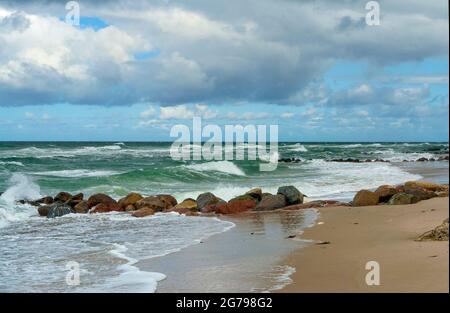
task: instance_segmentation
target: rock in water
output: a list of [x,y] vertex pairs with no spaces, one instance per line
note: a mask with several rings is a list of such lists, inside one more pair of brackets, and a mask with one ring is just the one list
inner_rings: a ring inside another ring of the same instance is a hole
[[353,206],[366,206],[377,205],[379,202],[379,197],[377,193],[369,191],[370,190],[360,190],[354,197],[352,203]]
[[375,192],[379,197],[379,202],[381,203],[385,203],[389,201],[392,196],[398,192],[396,188],[396,187],[389,185],[382,185],[377,188]]
[[[114,204],[118,207],[121,208],[120,207],[116,201],[107,195],[106,194],[98,193],[99,194],[95,194],[90,197],[89,198],[87,203],[89,208],[90,209],[95,206],[101,203],[106,204]],[[120,211],[120,209],[119,210],[116,211]]]
[[416,241],[448,241],[449,239],[449,222],[448,217],[442,224],[438,226],[433,230],[427,232],[423,234],[416,239]]
[[217,197],[213,194],[209,192],[207,192],[199,195],[196,200],[197,202],[197,208],[200,210],[208,206],[214,205],[220,203],[224,203],[225,201]]
[[286,200],[287,205],[299,204],[303,203],[304,196],[296,187],[292,186],[283,186],[278,188],[277,194],[280,194],[285,196]]
[[405,193],[397,193],[389,200],[389,204],[392,205],[400,205],[413,204],[418,202],[419,200],[413,195]]
[[72,197],[73,196],[69,193],[65,192],[60,192],[54,197],[54,201],[57,202],[64,202],[69,201]]
[[143,197],[142,195],[138,193],[132,192],[125,197],[120,199],[118,203],[121,208],[126,209],[129,205],[133,205],[137,202],[143,199]]
[[45,216],[45,218],[48,214],[49,210],[51,207],[51,205],[43,205],[38,208],[38,212],[40,216]]
[[51,206],[48,211],[47,218],[51,218],[60,217],[74,212],[70,206],[66,204],[57,203],[52,205]]
[[255,208],[256,211],[260,211],[273,210],[287,206],[286,205],[286,199],[284,195],[278,194],[276,195],[267,195],[262,198],[262,199]]
[[74,206],[74,209],[75,213],[82,214],[88,213],[89,209],[88,204],[86,200],[83,200]]
[[93,214],[96,213],[101,213],[116,212],[125,211],[116,203],[111,202],[109,203],[100,203],[95,206],[96,207],[91,208],[89,212]]
[[177,210],[186,209],[192,211],[197,211],[197,204],[196,200],[189,198],[182,201],[182,202],[174,206],[171,210]]
[[137,217],[141,217],[150,216],[154,214],[156,212],[151,208],[146,208],[148,207],[137,210],[132,213],[132,216]]
[[164,204],[165,202],[165,209],[167,210],[172,208],[177,205],[178,202],[177,201],[173,196],[166,194],[165,194],[156,195],[156,197],[160,199]]
[[167,207],[167,203],[162,201],[159,197],[155,196],[151,196],[142,199],[135,203],[134,207],[138,210],[145,208],[149,208],[153,210],[155,212],[159,212],[164,211]]

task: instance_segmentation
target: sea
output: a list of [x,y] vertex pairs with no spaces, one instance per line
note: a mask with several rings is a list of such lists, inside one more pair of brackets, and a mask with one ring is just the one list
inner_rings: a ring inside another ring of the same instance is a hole
[[[435,159],[449,154],[448,143],[432,142],[404,143],[313,143],[285,142],[279,144],[276,158],[296,158],[298,162],[280,162],[274,171],[260,171],[261,160],[175,160],[170,156],[171,142],[0,142],[0,292],[156,292],[160,281],[166,278],[167,273],[142,271],[135,265],[140,261],[172,254],[227,231],[236,226],[231,221],[209,216],[188,217],[174,213],[156,215],[139,219],[124,213],[82,215],[70,214],[61,218],[49,219],[39,217],[35,207],[16,203],[22,199],[34,199],[64,191],[75,193],[83,192],[86,196],[101,192],[118,199],[133,191],[144,195],[171,194],[180,201],[186,198],[195,198],[203,192],[211,192],[226,200],[244,193],[254,187],[260,187],[265,192],[276,193],[278,186],[294,185],[310,199],[333,199],[347,201],[361,188],[371,189],[383,184],[396,184],[424,178],[416,168],[425,166],[431,171],[444,168],[432,179],[441,183],[448,183],[448,161],[414,162],[420,158]],[[348,158],[363,160],[382,160],[390,162],[336,162],[331,160]],[[83,284],[77,284],[77,276],[83,277]]]

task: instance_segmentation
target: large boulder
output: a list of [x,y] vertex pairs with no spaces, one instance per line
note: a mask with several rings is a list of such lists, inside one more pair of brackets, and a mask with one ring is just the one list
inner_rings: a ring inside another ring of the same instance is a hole
[[128,205],[133,205],[140,200],[142,200],[144,197],[142,195],[138,193],[132,192],[133,193],[129,193],[126,197],[122,198],[118,201],[119,206],[124,209],[126,209]]
[[137,217],[144,217],[153,215],[155,212],[152,208],[146,207],[139,209],[133,212],[132,215],[132,216]]
[[419,187],[413,188],[405,186],[405,193],[415,196],[419,202],[420,201],[425,200],[433,198],[437,196],[435,192],[422,188]]
[[60,217],[74,212],[70,206],[66,204],[60,203],[56,203],[54,204],[53,204],[49,207],[47,215],[47,218],[51,218]]
[[52,206],[53,205],[43,205],[38,208],[38,214],[41,216],[47,216],[49,211]]
[[159,197],[155,196],[149,196],[151,197],[146,197],[136,202],[134,206],[138,210],[145,208],[149,208],[153,210],[155,212],[160,212],[165,210],[169,208],[166,202],[162,201]]
[[93,214],[96,213],[102,213],[115,212],[119,212],[124,211],[117,203],[111,202],[108,202],[104,203],[100,203],[90,209],[89,213]]
[[78,193],[70,198],[66,203],[67,204],[73,208],[77,205],[82,201],[83,201],[84,195],[83,193]]
[[304,196],[296,187],[292,186],[283,186],[278,188],[277,194],[279,194],[283,195],[286,199],[286,203],[289,205],[298,204],[303,203]]
[[54,201],[57,202],[65,202],[69,201],[72,197],[73,196],[69,193],[65,192],[60,192],[54,197]]
[[379,186],[375,191],[379,198],[379,202],[381,203],[385,203],[389,201],[389,200],[394,194],[398,193],[397,189],[395,186],[387,185],[381,185],[383,186]]
[[227,203],[220,203],[215,205],[215,213],[220,214],[236,214],[251,210],[255,208],[256,206],[256,200],[250,197],[252,199],[235,199],[231,200]]
[[200,211],[201,210],[208,206],[214,205],[220,203],[224,203],[224,200],[221,199],[217,197],[213,194],[209,192],[207,192],[199,195],[196,200],[197,202],[197,207]]
[[419,200],[413,195],[405,193],[398,193],[391,197],[390,201],[389,199],[389,204],[392,205],[400,205],[413,204],[418,202]]
[[175,210],[186,209],[190,211],[197,211],[197,201],[191,198],[187,198],[180,203],[174,206],[171,210]]
[[352,203],[353,206],[368,206],[377,205],[379,202],[379,197],[377,193],[369,191],[370,190],[360,190],[354,197]]
[[73,207],[73,208],[75,212],[76,213],[80,214],[84,214],[89,212],[88,202],[86,200],[82,200],[77,204]]
[[261,188],[254,188],[245,193],[248,195],[255,199],[255,200],[260,201],[262,197],[262,192]]
[[416,241],[448,241],[449,239],[449,219],[447,218],[448,219],[444,220],[442,224],[438,226],[434,229],[423,234],[416,239]]
[[449,189],[448,185],[443,185],[429,182],[419,181],[409,181],[405,183],[405,187],[410,188],[422,188],[427,190],[436,192],[437,191],[448,191]]
[[87,204],[90,209],[95,206],[101,203],[106,204],[111,204],[111,203],[115,204],[120,208],[117,202],[113,199],[107,195],[102,193],[98,193],[89,197]]
[[166,194],[160,194],[155,196],[161,200],[161,201],[165,203],[165,208],[166,210],[171,208],[177,205],[178,202],[177,201],[173,196]]
[[259,202],[255,208],[256,211],[260,211],[273,210],[284,207],[287,205],[285,196],[281,194],[276,194],[278,195],[268,195],[264,196],[260,202]]

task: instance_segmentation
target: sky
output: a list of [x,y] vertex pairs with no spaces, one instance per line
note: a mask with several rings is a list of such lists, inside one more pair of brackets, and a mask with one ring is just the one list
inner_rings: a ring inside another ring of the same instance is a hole
[[192,125],[193,116],[202,117],[203,124],[232,125],[279,125],[279,141],[448,141],[449,76],[448,5],[447,0],[399,0],[379,1],[380,25],[367,25],[367,1],[259,0],[236,1],[224,0],[134,0],[79,1],[80,25],[66,22],[66,16],[73,11],[66,9],[66,1],[0,1],[0,141],[163,141],[170,140],[170,128],[176,124]]

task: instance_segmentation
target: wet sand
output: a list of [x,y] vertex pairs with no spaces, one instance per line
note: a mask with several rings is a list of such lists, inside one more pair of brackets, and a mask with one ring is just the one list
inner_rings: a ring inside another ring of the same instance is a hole
[[145,260],[136,264],[141,270],[164,273],[168,278],[158,283],[157,292],[256,292],[271,291],[282,288],[286,284],[290,282],[288,274],[292,274],[292,268],[287,267],[283,260],[288,254],[307,245],[304,241],[287,239],[291,236],[300,234],[307,225],[312,226],[317,215],[315,209],[293,212],[285,212],[249,213],[236,216],[221,217],[221,219],[233,222],[236,226],[226,232],[212,236],[202,242],[166,256]]
[[[435,198],[412,205],[353,207],[332,207],[319,209],[320,215],[318,222],[313,228],[307,229],[302,237],[314,240],[329,241],[327,245],[314,244],[305,249],[296,250],[283,261],[296,269],[296,273],[292,275],[293,283],[285,287],[281,292],[449,292],[449,241],[437,242],[417,242],[413,240],[423,233],[434,228],[449,216],[449,198]],[[380,286],[367,286],[365,278],[368,272],[365,268],[367,261],[377,261],[380,266]]]

